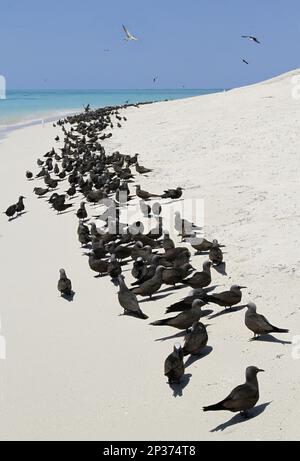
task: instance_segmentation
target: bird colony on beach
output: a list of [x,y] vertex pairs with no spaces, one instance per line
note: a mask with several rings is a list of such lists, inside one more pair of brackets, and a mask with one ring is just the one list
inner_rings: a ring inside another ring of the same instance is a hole
[[[87,253],[87,265],[96,277],[107,277],[118,289],[118,301],[125,314],[136,317],[145,322],[148,318],[146,304],[140,305],[141,298],[154,299],[163,286],[171,287],[189,286],[192,290],[189,295],[166,307],[166,316],[151,323],[153,327],[167,326],[182,331],[184,335],[182,344],[176,343],[164,363],[164,373],[170,386],[179,385],[185,373],[184,357],[191,355],[202,356],[209,340],[206,326],[200,321],[205,314],[203,307],[208,304],[217,308],[234,310],[241,302],[243,286],[237,283],[219,293],[213,285],[212,268],[221,271],[225,264],[224,251],[225,242],[219,243],[217,239],[210,241],[203,237],[197,225],[183,218],[179,211],[175,213],[172,229],[165,228],[162,212],[162,203],[182,200],[183,188],[178,186],[155,194],[143,189],[137,182],[137,175],[151,174],[151,170],[140,164],[138,155],[124,155],[117,151],[108,155],[100,142],[111,137],[113,128],[126,122],[125,113],[127,105],[100,109],[92,111],[88,105],[83,113],[59,120],[54,126],[62,130],[54,140],[63,142],[63,148],[53,148],[37,160],[38,173],[25,172],[28,181],[40,181],[32,190],[38,199],[45,200],[58,215],[72,211],[78,220],[77,233],[79,244]],[[247,411],[254,407],[259,398],[257,374],[263,370],[255,366],[248,366],[245,383],[235,388],[226,398],[215,404],[204,407],[204,411],[226,410],[247,415]],[[258,312],[255,304],[251,302],[246,304],[245,325],[253,334],[253,339],[271,333],[287,333],[288,330],[276,327]],[[69,272],[59,267],[58,289],[62,297],[72,298],[74,294]],[[138,204],[141,219],[133,223],[122,222],[121,213],[133,203]],[[10,220],[24,212],[23,195],[18,202],[8,207],[6,214]],[[129,265],[134,282],[130,286],[123,273],[123,268]],[[95,205],[92,209],[100,212],[95,216],[88,216],[86,203]],[[146,233],[144,222],[150,219],[156,223],[153,229]],[[81,196],[80,207],[76,210],[71,200],[76,196]],[[202,270],[195,270],[194,265],[202,255]],[[179,237],[173,240],[171,236],[174,230]],[[94,219],[103,224],[98,228]],[[174,243],[181,238],[181,244]]]

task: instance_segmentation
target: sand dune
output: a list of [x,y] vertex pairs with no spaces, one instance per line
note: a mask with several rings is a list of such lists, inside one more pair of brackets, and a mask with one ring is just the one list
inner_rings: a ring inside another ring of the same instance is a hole
[[[53,140],[59,130],[50,124],[25,128],[12,132],[0,143],[0,208],[3,212],[22,193],[26,198],[27,213],[11,222],[2,214],[0,234],[1,274],[1,333],[6,339],[6,360],[0,360],[0,436],[1,440],[90,439],[113,440],[283,440],[299,438],[298,420],[300,415],[298,400],[300,365],[295,347],[287,343],[300,333],[299,277],[300,273],[299,150],[300,101],[292,98],[292,76],[300,73],[295,71],[264,83],[222,93],[126,109],[127,123],[113,131],[112,139],[103,142],[108,153],[118,149],[125,154],[140,153],[142,164],[155,170],[149,176],[136,179],[148,190],[159,193],[166,187],[181,186],[185,188],[185,198],[203,199],[205,207],[205,235],[226,244],[227,277],[213,271],[213,282],[220,290],[235,283],[248,286],[243,300],[253,300],[260,311],[276,325],[291,329],[289,335],[273,335],[279,340],[248,342],[251,335],[244,325],[244,310],[204,319],[208,327],[210,354],[188,365],[182,395],[174,396],[163,375],[163,363],[178,338],[162,339],[179,333],[168,327],[151,327],[147,321],[121,316],[115,288],[107,279],[94,279],[77,238],[77,219],[73,212],[57,216],[44,201],[33,196],[32,189],[38,182],[25,181],[25,170],[37,170],[35,159],[57,144]],[[243,382],[247,365],[255,365],[267,371],[259,377],[261,396],[253,418],[245,420],[226,412],[202,413],[202,406],[214,403],[225,396],[234,386]],[[162,317],[166,307],[190,291],[185,287],[158,301],[143,302],[141,306],[151,321]],[[74,301],[69,303],[59,297],[56,287],[59,267],[64,267],[72,280],[75,292]],[[201,268],[204,257],[193,257],[193,267]],[[130,272],[125,272],[126,280],[130,281]],[[222,308],[212,306],[217,314]]]

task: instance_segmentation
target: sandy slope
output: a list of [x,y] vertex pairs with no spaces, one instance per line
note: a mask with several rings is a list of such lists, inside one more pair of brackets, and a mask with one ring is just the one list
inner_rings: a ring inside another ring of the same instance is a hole
[[[73,212],[58,216],[32,194],[33,182],[25,182],[25,169],[36,169],[35,159],[53,146],[58,130],[47,124],[15,131],[0,144],[0,209],[4,210],[20,194],[27,196],[28,213],[10,223],[3,214],[0,219],[1,293],[0,315],[7,348],[7,360],[0,360],[0,439],[51,439],[170,440],[299,439],[299,397],[300,361],[292,358],[292,345],[273,342],[248,342],[251,333],[244,327],[244,310],[204,320],[208,327],[211,354],[187,366],[188,381],[180,396],[174,397],[163,375],[163,362],[176,340],[154,341],[177,333],[169,327],[150,327],[146,321],[120,316],[115,287],[106,279],[95,279],[89,269],[76,235],[77,220]],[[185,186],[185,197],[203,199],[205,204],[205,230],[208,237],[215,237],[226,244],[227,278],[213,271],[213,282],[220,285],[218,290],[236,283],[248,286],[243,300],[254,300],[259,308],[275,325],[290,328],[291,334],[276,337],[287,342],[300,333],[299,274],[300,267],[299,156],[300,101],[291,98],[291,74],[268,82],[220,94],[127,109],[128,122],[120,129],[115,129],[113,139],[105,142],[108,153],[117,149],[126,154],[141,153],[141,164],[154,168],[154,172],[140,182],[148,190],[159,193],[165,186]],[[245,422],[226,412],[202,413],[201,406],[218,401],[244,379],[244,370],[247,365],[257,365],[267,371],[259,376],[261,395],[259,404],[272,403],[260,408],[256,417]],[[161,300],[140,304],[151,320],[162,317],[166,306],[188,292],[184,288]],[[59,267],[65,267],[72,280],[76,294],[73,302],[69,303],[59,297],[56,288]],[[201,267],[204,257],[198,256],[192,260],[195,267]]]

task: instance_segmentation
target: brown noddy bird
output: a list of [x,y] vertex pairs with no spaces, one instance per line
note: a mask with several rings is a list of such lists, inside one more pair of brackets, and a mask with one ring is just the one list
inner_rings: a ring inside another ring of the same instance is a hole
[[216,293],[211,295],[205,295],[203,298],[205,301],[214,303],[220,306],[227,307],[231,307],[237,304],[241,301],[242,297],[242,289],[248,287],[236,285],[232,285],[229,291],[225,291],[220,293]]
[[193,301],[191,308],[178,314],[177,316],[156,321],[151,323],[151,325],[158,326],[165,325],[174,327],[181,330],[185,330],[191,327],[193,323],[198,322],[201,316],[201,309],[204,303],[199,299]]
[[118,295],[118,299],[120,304],[123,308],[124,309],[124,313],[129,313],[133,314],[138,317],[143,319],[147,319],[148,317],[147,315],[143,313],[139,306],[136,295],[130,290],[128,288],[125,283],[124,278],[124,276],[120,275],[118,277],[119,290]]
[[180,187],[175,188],[177,189],[169,189],[165,190],[163,196],[162,194],[162,198],[164,198],[179,199],[182,195],[182,191],[184,190]]
[[[193,232],[188,239],[185,240],[189,243],[190,243],[193,248],[199,253],[211,250],[213,246],[213,242],[211,242],[204,238],[198,237],[197,238],[196,233]],[[218,243],[219,247],[223,247],[224,245],[219,244]]]
[[151,172],[152,170],[153,169],[149,169],[145,167],[144,167],[137,162],[135,166],[136,172],[140,174],[146,174]]
[[80,205],[79,209],[77,210],[76,215],[78,218],[78,219],[82,220],[86,219],[88,215],[85,207],[85,202],[81,202]]
[[169,384],[179,384],[180,380],[184,374],[183,352],[180,344],[176,343],[174,346],[173,352],[166,358],[164,365],[164,375],[167,376]]
[[108,263],[107,271],[110,276],[111,277],[114,284],[116,285],[118,276],[121,275],[122,271],[121,265],[119,261],[116,258],[115,254],[113,253]]
[[251,302],[247,304],[247,310],[245,314],[245,323],[246,327],[254,333],[253,339],[256,339],[259,335],[263,335],[271,333],[287,333],[290,331],[287,329],[278,328],[269,323],[269,322],[264,316],[259,314],[256,312],[257,308],[254,303]]
[[154,276],[150,279],[144,282],[138,287],[132,289],[133,293],[142,296],[149,296],[151,300],[153,294],[157,292],[160,288],[163,282],[162,275],[163,272],[165,268],[164,267],[160,265],[156,267]]
[[255,406],[259,398],[259,388],[258,384],[257,373],[265,371],[254,366],[250,366],[246,368],[246,381],[244,384],[240,385],[233,389],[229,395],[223,400],[213,405],[203,407],[203,411],[214,411],[225,410],[233,412],[240,412],[246,416],[246,412]]
[[215,238],[212,243],[212,247],[209,252],[209,258],[215,266],[216,265],[220,265],[223,261],[223,253],[221,249],[217,240]]
[[33,190],[35,194],[39,196],[40,197],[48,193],[49,191],[49,189],[47,188],[35,187]]
[[72,286],[71,281],[68,277],[67,279],[66,273],[64,269],[61,269],[59,270],[60,276],[57,287],[59,292],[60,292],[62,297],[63,295],[67,296],[70,296],[72,293]]
[[201,272],[197,272],[191,277],[182,281],[182,283],[191,287],[195,289],[207,287],[211,282],[211,273],[210,269],[212,264],[210,261],[205,261],[203,264],[203,271]]
[[160,197],[160,195],[150,193],[146,191],[141,189],[140,185],[136,185],[136,195],[140,198],[146,201],[152,198],[153,197]]
[[23,200],[24,199],[26,198],[24,196],[20,196],[16,205],[16,211],[19,215],[20,212],[21,214],[23,210],[24,211],[25,208]]
[[108,262],[109,261],[96,258],[94,253],[92,250],[89,255],[89,261],[88,259],[90,269],[96,272],[101,276],[104,274],[107,274],[108,270]]
[[190,354],[193,355],[199,355],[204,348],[207,344],[208,340],[208,336],[206,328],[204,324],[200,322],[195,322],[187,332],[185,336],[185,340],[183,348],[183,354],[186,355]]

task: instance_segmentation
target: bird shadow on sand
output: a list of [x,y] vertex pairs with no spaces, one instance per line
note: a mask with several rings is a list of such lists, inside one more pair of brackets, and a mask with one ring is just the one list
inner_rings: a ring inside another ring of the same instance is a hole
[[69,302],[73,302],[75,294],[75,293],[73,290],[70,295],[62,295],[61,297],[67,301]]
[[212,267],[220,274],[224,276],[227,276],[226,267],[226,263],[224,262],[218,265],[213,265]]
[[179,383],[175,383],[169,384],[169,387],[172,389],[173,393],[173,397],[182,397],[183,395],[183,390],[189,383],[192,374],[188,373],[184,375]]
[[263,413],[268,406],[273,402],[271,401],[263,404],[261,404],[251,410],[251,412],[248,417],[242,416],[244,415],[238,414],[236,415],[226,422],[219,425],[210,431],[210,432],[214,432],[223,431],[227,428],[231,426],[249,421]]
[[24,211],[20,213],[15,216],[8,219],[8,223],[9,222],[13,221],[17,219],[23,215],[27,213],[28,213],[28,211]]
[[270,334],[265,334],[267,335],[262,335],[256,338],[257,339],[252,338],[248,341],[255,342],[259,341],[264,342],[279,343],[284,345],[287,344],[292,344],[292,342],[279,339]]
[[155,339],[155,342],[160,341],[166,341],[166,340],[179,338],[184,336],[187,333],[184,331],[180,331],[176,333],[175,334],[164,337],[159,338]]
[[238,312],[246,307],[246,305],[241,305],[239,306],[235,306],[231,308],[228,308],[224,309],[209,317],[209,319],[213,319],[223,315],[233,313]]
[[211,346],[206,346],[200,354],[196,355],[190,355],[186,361],[185,364],[185,368],[189,367],[191,365],[197,361],[205,357],[211,353],[213,349],[213,347]]
[[151,299],[148,297],[145,299],[140,300],[139,302],[140,304],[143,303],[152,301],[156,301],[164,298],[168,296],[169,296],[170,293],[166,293],[168,294],[159,295],[151,298]]

